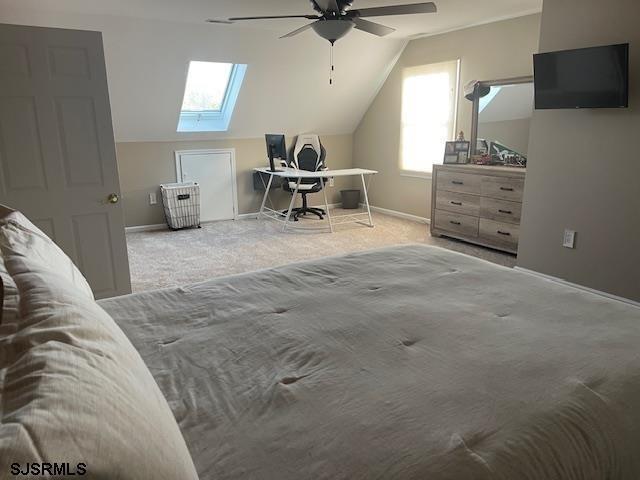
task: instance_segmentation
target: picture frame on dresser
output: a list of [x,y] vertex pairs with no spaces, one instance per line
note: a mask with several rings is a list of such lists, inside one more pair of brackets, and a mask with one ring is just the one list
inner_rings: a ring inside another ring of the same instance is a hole
[[453,164],[466,164],[469,162],[470,142],[466,141],[459,140],[457,141],[450,141],[446,142],[445,147],[445,152],[443,162],[444,165]]
[[526,169],[498,166],[462,165],[447,165],[434,165],[432,185],[431,223],[430,228],[432,236],[446,236],[510,253],[517,254],[525,175]]
[[443,164],[458,164],[458,155],[456,154],[445,154]]

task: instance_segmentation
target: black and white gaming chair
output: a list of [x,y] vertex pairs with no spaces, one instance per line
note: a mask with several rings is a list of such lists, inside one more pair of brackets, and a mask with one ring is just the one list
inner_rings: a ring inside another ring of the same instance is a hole
[[[291,168],[314,172],[328,169],[325,164],[326,150],[322,145],[318,135],[308,134],[310,135],[299,135],[297,139],[293,154],[288,165]],[[303,206],[292,210],[293,220],[298,221],[298,216],[303,216],[308,213],[312,213],[323,219],[326,213],[324,209],[309,207],[307,200],[307,194],[321,191],[323,187],[323,182],[318,178],[303,178],[300,183],[298,191],[302,196]],[[283,188],[292,194],[295,190],[298,179],[289,178],[283,183]]]

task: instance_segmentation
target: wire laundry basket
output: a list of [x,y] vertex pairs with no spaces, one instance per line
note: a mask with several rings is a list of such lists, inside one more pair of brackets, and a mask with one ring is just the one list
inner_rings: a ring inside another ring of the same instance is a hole
[[200,187],[198,183],[194,182],[181,183],[161,184],[160,187],[166,220],[170,229],[175,230],[192,227],[200,228]]

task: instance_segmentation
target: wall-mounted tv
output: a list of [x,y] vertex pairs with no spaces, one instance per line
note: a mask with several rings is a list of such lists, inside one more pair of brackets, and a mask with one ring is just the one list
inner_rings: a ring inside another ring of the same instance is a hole
[[535,96],[535,109],[609,108],[627,108],[629,103],[629,43],[609,46],[597,47],[538,54],[534,56]]

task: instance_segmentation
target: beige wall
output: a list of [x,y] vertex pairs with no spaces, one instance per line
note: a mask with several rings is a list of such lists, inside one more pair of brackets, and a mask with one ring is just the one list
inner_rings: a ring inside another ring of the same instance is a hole
[[[376,169],[380,172],[371,191],[371,201],[373,205],[425,217],[430,217],[431,183],[429,179],[400,176],[399,161],[401,90],[401,72],[404,67],[461,59],[461,86],[472,80],[485,80],[532,75],[532,55],[538,48],[540,15],[533,15],[415,40],[409,43],[381,90],[362,120],[354,135],[354,166]],[[471,102],[464,99],[461,91],[458,114],[458,130],[464,130],[468,139],[470,135],[471,119]]]
[[[631,78],[630,109],[624,110],[536,111],[532,120],[528,173],[526,182],[519,259],[520,266],[635,300],[640,302],[640,158],[637,141],[640,130],[640,30],[638,26],[640,7],[638,0],[545,0],[542,21],[540,44],[541,52],[626,42],[631,42]],[[576,250],[562,248],[563,231],[566,227],[578,231]]]
[[530,134],[530,128],[531,118],[517,119],[495,122],[479,123],[478,132],[478,138],[482,138],[491,141],[497,141],[521,154],[526,155],[528,151],[528,147]]
[[[165,221],[159,193],[159,184],[176,181],[175,150],[229,148],[234,148],[236,161],[238,204],[240,214],[258,212],[263,193],[254,191],[252,179],[252,168],[267,165],[265,138],[231,140],[179,142],[142,142],[120,143],[116,144],[126,226],[158,224]],[[330,168],[350,168],[352,164],[352,135],[347,135],[321,136],[322,142],[327,151],[327,163]],[[351,188],[352,180],[348,178],[336,178],[335,187],[329,187],[330,202],[338,202],[340,188]],[[283,207],[291,196],[281,191],[271,196]],[[322,194],[316,194],[310,197],[310,204],[323,204]],[[148,196],[152,192],[157,192],[159,201],[157,205],[150,205]],[[287,146],[292,145],[292,139],[287,137]]]

